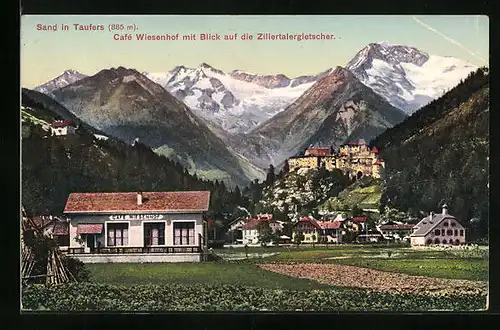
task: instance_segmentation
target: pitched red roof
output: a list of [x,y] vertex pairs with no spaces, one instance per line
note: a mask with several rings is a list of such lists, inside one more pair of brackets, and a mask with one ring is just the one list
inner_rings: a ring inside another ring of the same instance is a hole
[[103,230],[103,225],[102,223],[100,224],[78,224],[77,227],[77,234],[101,234]]
[[256,229],[265,222],[268,220],[259,219],[255,219],[251,218],[253,219],[248,219],[247,223],[244,225],[242,227],[243,230],[247,230]]
[[379,160],[378,160],[374,163],[377,165],[382,165],[382,162]]
[[340,228],[340,221],[332,221],[334,222],[326,221],[320,221],[316,223],[318,223],[322,229],[336,229]]
[[414,226],[415,225],[407,224],[403,224],[399,225],[397,224],[395,225],[381,225],[380,228],[382,230],[409,230],[413,228]]
[[52,123],[51,126],[54,127],[59,127],[72,126],[73,124],[74,123],[70,120],[66,120],[68,121],[57,121]]
[[310,155],[317,156],[326,156],[330,155],[330,148],[325,148],[313,147],[307,149],[307,153]]
[[299,222],[305,222],[309,223],[313,226],[318,229],[322,229],[321,228],[317,221],[311,218],[307,217],[304,217],[300,219]]
[[346,143],[349,145],[359,145],[355,142],[349,141],[351,142]]
[[363,222],[367,220],[367,217],[353,217],[351,220],[355,222]]
[[379,151],[377,147],[373,147],[371,151],[373,153],[378,153]]
[[69,223],[65,221],[55,221],[54,224],[53,231],[52,229],[52,234],[55,236],[65,236],[69,235]]
[[179,192],[144,192],[141,205],[137,205],[137,193],[133,192],[117,193],[71,193],[65,206],[64,213],[93,213],[126,212],[141,212],[145,211],[168,212],[204,212],[208,210],[210,197],[210,191],[181,191]]

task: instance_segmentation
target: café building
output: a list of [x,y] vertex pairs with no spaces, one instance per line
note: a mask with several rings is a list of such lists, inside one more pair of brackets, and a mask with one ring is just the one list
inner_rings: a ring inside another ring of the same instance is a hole
[[69,222],[69,230],[70,242],[67,254],[88,263],[119,262],[176,262],[201,261],[205,244],[204,235],[206,224],[204,216],[208,210],[210,198],[210,191],[180,191],[178,192],[131,192],[109,193],[71,193],[67,201],[64,212]]

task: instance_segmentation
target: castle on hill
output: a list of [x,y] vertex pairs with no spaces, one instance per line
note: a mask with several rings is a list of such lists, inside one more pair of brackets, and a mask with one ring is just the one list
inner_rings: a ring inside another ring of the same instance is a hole
[[362,138],[357,142],[349,142],[341,146],[338,152],[332,148],[324,147],[309,147],[302,156],[291,157],[288,160],[289,171],[296,171],[302,168],[320,168],[323,166],[328,170],[339,169],[351,177],[357,176],[358,177],[367,175],[376,178],[380,178],[385,165],[384,161],[380,159],[377,147],[370,148]]

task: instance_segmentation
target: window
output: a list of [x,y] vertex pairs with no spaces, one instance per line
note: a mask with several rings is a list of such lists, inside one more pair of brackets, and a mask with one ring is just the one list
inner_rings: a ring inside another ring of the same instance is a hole
[[447,244],[447,243],[446,239],[443,239],[442,244]]
[[454,236],[458,236],[458,231],[456,228],[454,231]]
[[456,226],[456,223],[455,222],[451,222],[451,226],[454,227]]
[[128,245],[128,224],[126,223],[108,223],[107,225],[108,241],[108,246],[123,246]]
[[445,236],[445,229],[441,229],[441,236]]
[[464,232],[461,228],[460,232],[460,236],[464,236]]
[[174,234],[174,245],[195,245],[195,233],[194,229],[195,223],[193,222],[174,222],[173,226]]
[[453,230],[449,229],[446,231],[447,236],[448,235],[449,236],[453,235]]
[[435,235],[438,236],[440,235],[440,229],[436,229],[434,232]]
[[428,239],[426,242],[426,245],[431,245],[432,243],[432,239]]
[[434,241],[435,244],[439,244],[440,242],[439,238],[436,238]]
[[446,227],[448,227],[448,222],[444,222],[443,225]]
[[165,244],[165,224],[166,223],[163,222],[159,223],[144,223],[144,246],[166,245]]

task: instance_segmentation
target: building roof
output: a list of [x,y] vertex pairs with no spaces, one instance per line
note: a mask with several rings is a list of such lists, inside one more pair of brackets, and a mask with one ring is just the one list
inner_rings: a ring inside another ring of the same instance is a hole
[[63,221],[55,221],[53,226],[52,233],[55,236],[65,236],[69,235],[69,222]]
[[52,127],[60,127],[73,126],[73,122],[70,120],[66,120],[68,121],[56,121],[51,124]]
[[245,223],[242,227],[243,230],[250,230],[259,228],[261,225],[267,222],[269,222],[269,220],[264,219],[260,219],[250,218],[252,219],[248,219],[246,225]]
[[310,155],[317,156],[329,156],[330,154],[330,148],[320,147],[309,147],[306,152]]
[[78,224],[77,227],[77,234],[101,234],[103,230],[103,224],[101,223],[99,224]]
[[350,145],[358,145],[358,143],[356,142],[351,141],[346,144]]
[[367,217],[354,217],[350,219],[351,221],[356,222],[363,222],[367,220]]
[[381,225],[379,228],[382,230],[411,230],[414,226],[415,225],[407,224],[395,224],[393,225],[388,224],[384,225]]
[[307,217],[302,217],[298,222],[294,224],[294,226],[298,224],[299,223],[308,223],[315,227],[315,228],[320,229],[322,229],[321,228],[317,221],[311,218]]
[[328,221],[319,221],[317,222],[321,228],[322,229],[336,229],[340,228],[341,222],[339,221],[332,221],[334,222]]
[[416,229],[415,230],[411,235],[412,236],[425,236],[431,231],[440,223],[444,220],[446,219],[455,220],[459,225],[460,223],[454,216],[447,214],[446,215],[440,214],[434,214],[432,218],[431,219],[431,215],[428,216],[424,218],[412,228]]
[[204,212],[208,210],[210,197],[210,191],[181,191],[179,192],[146,192],[142,193],[142,205],[137,205],[137,197],[138,193],[134,192],[108,193],[70,193],[63,213],[103,213],[158,212]]
[[377,147],[373,147],[371,150],[372,153],[378,153],[379,151]]

